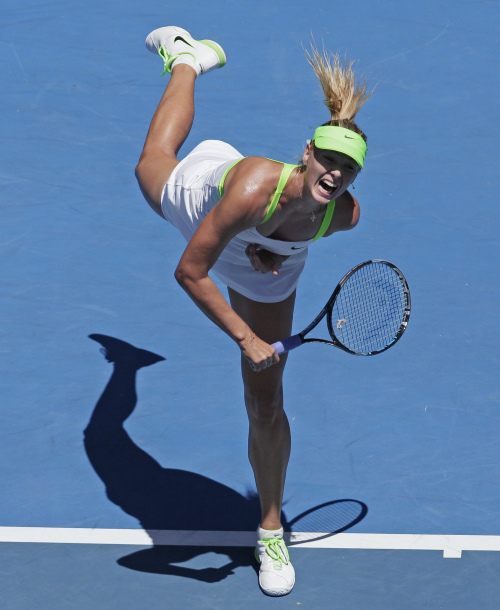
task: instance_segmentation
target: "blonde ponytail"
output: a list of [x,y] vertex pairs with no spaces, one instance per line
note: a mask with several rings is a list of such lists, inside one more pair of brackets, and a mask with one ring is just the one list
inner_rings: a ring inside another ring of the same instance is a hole
[[366,79],[361,81],[356,80],[353,67],[355,62],[341,62],[338,54],[332,54],[324,49],[321,55],[316,46],[311,44],[311,53],[305,50],[307,59],[319,80],[325,99],[325,103],[331,115],[331,120],[324,125],[333,125],[346,128],[356,132],[366,140],[366,136],[354,122],[354,118],[366,101],[370,98],[374,91],[369,91]]

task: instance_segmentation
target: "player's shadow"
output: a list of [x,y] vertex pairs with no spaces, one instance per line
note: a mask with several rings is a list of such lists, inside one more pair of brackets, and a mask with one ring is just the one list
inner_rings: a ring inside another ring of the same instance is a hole
[[[122,566],[139,571],[182,576],[206,582],[219,582],[234,572],[237,567],[254,565],[253,553],[246,547],[211,547],[167,546],[159,543],[157,530],[238,531],[255,531],[259,521],[260,509],[257,494],[250,492],[245,496],[226,486],[205,476],[188,471],[163,467],[152,457],[134,443],[124,428],[124,423],[137,405],[136,376],[138,370],[164,360],[162,356],[135,347],[121,340],[104,335],[93,334],[89,337],[101,344],[106,359],[114,365],[112,375],[96,405],[84,434],[84,446],[91,464],[105,485],[108,498],[126,512],[137,519],[153,540],[153,548],[138,551],[122,558],[117,562]],[[218,567],[199,567],[200,560],[196,560],[196,567],[178,566],[210,551],[228,557],[228,562]],[[336,531],[343,531],[361,520],[366,514],[366,506],[356,501],[338,501],[327,504],[339,502],[357,502],[357,508],[348,516],[344,513]],[[283,514],[285,529],[288,522]]]

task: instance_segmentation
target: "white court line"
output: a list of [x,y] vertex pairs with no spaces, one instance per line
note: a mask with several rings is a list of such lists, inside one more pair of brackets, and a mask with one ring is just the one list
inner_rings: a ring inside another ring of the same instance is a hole
[[[49,528],[39,527],[0,527],[0,542],[31,543],[137,545],[145,546],[156,545],[189,546],[211,546],[250,547],[255,544],[256,532],[156,530],[124,529]],[[302,532],[285,533],[287,544],[299,548],[355,549],[390,550],[435,550],[442,551],[445,558],[460,558],[463,551],[500,551],[500,536],[450,535],[386,534],[342,533],[334,535]]]

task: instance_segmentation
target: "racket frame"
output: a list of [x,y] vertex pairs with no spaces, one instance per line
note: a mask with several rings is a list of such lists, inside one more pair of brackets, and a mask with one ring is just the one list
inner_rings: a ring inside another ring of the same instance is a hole
[[[411,297],[409,287],[406,279],[402,272],[397,266],[390,262],[382,259],[372,259],[357,265],[346,274],[339,282],[326,304],[316,317],[303,331],[284,340],[273,344],[273,346],[279,355],[297,347],[305,343],[318,342],[334,346],[348,353],[359,356],[371,356],[384,352],[395,344],[401,337],[407,327],[411,311]],[[335,302],[342,288],[351,276],[364,267],[373,263],[380,263],[389,266],[398,276],[401,282],[405,297],[405,308],[402,321],[400,327],[393,340],[387,345],[380,349],[367,352],[361,352],[352,350],[345,346],[336,336],[332,321],[332,313]],[[332,340],[318,338],[306,338],[307,334],[318,325],[325,316],[327,317],[327,327]]]

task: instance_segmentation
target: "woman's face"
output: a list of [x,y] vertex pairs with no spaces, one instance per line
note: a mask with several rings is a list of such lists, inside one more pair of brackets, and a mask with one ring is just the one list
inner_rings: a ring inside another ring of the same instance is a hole
[[332,200],[338,198],[354,181],[360,171],[359,165],[350,157],[343,153],[326,149],[315,148],[313,144],[308,144],[304,153],[303,162],[307,167],[305,182],[313,198],[320,203],[327,203]]

